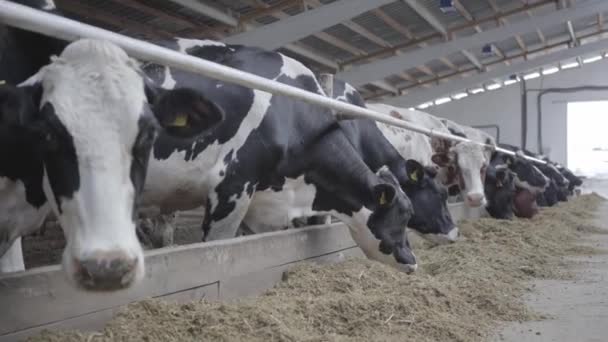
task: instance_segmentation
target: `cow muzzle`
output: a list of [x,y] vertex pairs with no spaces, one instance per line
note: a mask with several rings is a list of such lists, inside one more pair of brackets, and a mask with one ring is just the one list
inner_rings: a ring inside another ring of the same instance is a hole
[[479,207],[486,204],[486,200],[484,194],[480,193],[470,193],[466,195],[466,199],[465,200],[467,205],[471,207]]
[[95,291],[113,291],[128,288],[137,281],[143,268],[141,260],[137,257],[131,257],[124,253],[120,252],[105,252],[103,253],[96,253],[82,260],[73,259],[73,275],[76,285],[86,290]]

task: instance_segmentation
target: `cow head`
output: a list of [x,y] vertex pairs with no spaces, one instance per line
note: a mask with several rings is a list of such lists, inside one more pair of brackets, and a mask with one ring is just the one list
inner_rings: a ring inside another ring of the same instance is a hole
[[515,176],[506,165],[489,165],[486,179],[485,180],[485,194],[488,201],[486,209],[492,218],[503,219],[510,219],[514,216],[512,204],[516,189],[514,180]]
[[[368,207],[372,209],[367,219],[367,229],[363,229],[358,233],[353,233],[353,237],[368,257],[393,266],[408,273],[416,270],[417,266],[416,256],[412,252],[405,229],[413,213],[412,204],[401,188],[396,178],[387,168],[383,167],[377,173],[380,182],[372,188],[372,202]],[[369,231],[374,236],[359,236],[359,234],[368,234]]]
[[535,195],[539,192],[542,192],[548,186],[549,180],[532,162],[526,159],[521,151],[518,151],[515,156],[508,155],[500,152],[495,153],[493,158],[495,163],[505,164],[516,174],[515,183],[518,188],[526,189]]
[[552,178],[548,184],[548,185],[543,192],[537,194],[537,204],[541,207],[550,207],[555,205],[558,201],[558,196],[559,188],[556,183]]
[[459,231],[453,222],[447,206],[447,188],[436,179],[437,173],[436,169],[431,167],[424,167],[419,163],[413,160],[407,160],[406,164],[407,180],[406,184],[402,184],[404,190],[413,205],[414,213],[408,224],[408,226],[424,234],[424,237],[439,243],[452,242],[456,241]]
[[582,179],[578,177],[569,169],[559,164],[555,164],[556,167],[561,174],[564,175],[569,182],[568,189],[571,193],[573,191],[575,187],[580,187],[583,183]]
[[6,113],[16,113],[11,120],[27,133],[33,152],[32,158],[39,158],[43,166],[41,181],[46,196],[64,231],[67,241],[63,256],[63,265],[69,280],[79,287],[90,290],[114,290],[128,287],[144,276],[144,258],[135,231],[135,206],[138,194],[143,187],[149,154],[157,131],[163,129],[174,136],[185,137],[202,132],[223,118],[223,113],[208,101],[189,90],[160,93],[145,90],[144,81],[137,62],[129,58],[123,50],[108,42],[86,39],[69,44],[62,54],[17,88],[6,85],[0,89],[0,103],[3,125],[7,124]]
[[439,166],[448,169],[448,178],[458,177],[456,180],[466,204],[472,207],[478,207],[486,204],[486,200],[483,187],[486,171],[489,161],[486,155],[486,148],[471,142],[463,142],[450,147],[449,151],[435,153],[432,157],[432,161]]
[[554,164],[547,160],[545,160],[546,164],[540,164],[537,166],[540,171],[551,180],[554,181],[557,187],[568,187],[570,182],[557,168]]

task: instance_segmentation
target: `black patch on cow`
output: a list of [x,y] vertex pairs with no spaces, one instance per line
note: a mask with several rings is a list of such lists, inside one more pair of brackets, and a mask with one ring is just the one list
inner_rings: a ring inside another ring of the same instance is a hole
[[[0,80],[15,85],[21,83],[31,76],[38,72],[41,67],[49,63],[51,55],[59,55],[67,44],[67,42],[29,31],[6,26],[0,23]],[[42,9],[47,3],[42,0],[13,0],[13,2],[21,4],[37,9]],[[56,10],[46,11],[47,12],[58,14]]]
[[[143,189],[145,181],[150,154],[156,134],[156,128],[153,117],[151,113],[143,114],[138,121],[138,134],[131,150],[132,158],[130,170],[130,178],[133,185],[135,194],[132,213],[134,222],[137,218],[136,211],[135,209],[137,204],[139,195]],[[145,104],[143,108],[148,108]]]
[[62,212],[61,205],[61,198],[72,198],[74,193],[80,188],[80,179],[76,151],[72,136],[57,116],[52,104],[48,102],[43,105],[41,112],[41,119],[44,124],[44,141],[45,145],[44,154],[44,163],[48,179],[52,190],[57,202],[57,206],[60,213]]

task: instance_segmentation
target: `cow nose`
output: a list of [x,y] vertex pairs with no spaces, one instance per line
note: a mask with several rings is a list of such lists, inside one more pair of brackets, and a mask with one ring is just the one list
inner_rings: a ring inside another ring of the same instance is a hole
[[135,281],[136,270],[138,261],[137,258],[130,258],[123,253],[105,253],[103,254],[98,254],[94,257],[83,260],[75,260],[76,268],[76,279],[79,285],[85,289],[97,291],[110,291],[117,290],[129,287]]
[[482,205],[483,199],[484,199],[484,195],[479,193],[474,193],[470,194],[467,194],[466,199],[469,205],[473,206],[477,206],[475,207]]

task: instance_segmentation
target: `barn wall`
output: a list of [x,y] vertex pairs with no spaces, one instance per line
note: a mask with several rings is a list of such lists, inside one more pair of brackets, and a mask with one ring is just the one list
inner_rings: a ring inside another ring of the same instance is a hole
[[[466,98],[426,109],[429,113],[451,119],[462,124],[475,125],[496,124],[500,126],[501,132],[501,142],[519,145],[521,140],[521,118],[520,87],[518,83],[492,91],[487,91],[483,94],[473,95]],[[566,127],[567,103],[574,101],[608,100],[608,91],[587,91],[570,94],[553,94],[545,95],[543,99],[543,142],[545,153],[553,159],[562,163],[566,163],[567,156]],[[528,89],[560,87],[570,87],[586,85],[603,85],[608,86],[608,60],[604,60],[578,68],[566,70],[550,75],[527,81]],[[528,99],[528,123],[527,148],[533,151],[537,151],[537,125],[536,92],[529,92]]]

